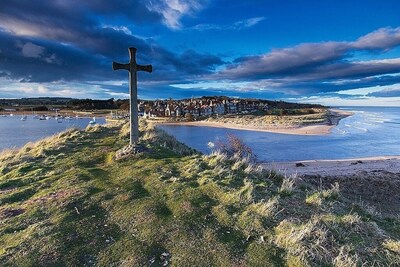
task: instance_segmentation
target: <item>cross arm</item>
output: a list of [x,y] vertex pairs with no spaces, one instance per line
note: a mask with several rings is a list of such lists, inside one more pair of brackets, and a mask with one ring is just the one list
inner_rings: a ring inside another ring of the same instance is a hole
[[137,65],[137,71],[145,71],[151,73],[152,71],[152,65]]
[[128,64],[123,64],[115,62],[113,62],[112,66],[113,70],[118,70],[122,69],[130,71],[128,70],[130,70],[130,66],[129,62]]

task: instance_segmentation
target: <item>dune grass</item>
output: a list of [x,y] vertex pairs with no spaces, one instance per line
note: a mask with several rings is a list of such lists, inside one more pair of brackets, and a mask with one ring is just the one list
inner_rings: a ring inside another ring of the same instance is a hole
[[15,151],[5,151],[0,156],[0,266],[400,266],[399,241],[399,216],[386,217],[377,213],[371,214],[342,196],[337,185],[323,189],[303,182],[300,186],[295,177],[283,177],[262,168],[252,161],[216,152],[209,156],[201,155],[150,125],[141,122],[141,140],[149,152],[114,161],[115,152],[127,143],[127,126],[92,127],[85,130],[70,130]]

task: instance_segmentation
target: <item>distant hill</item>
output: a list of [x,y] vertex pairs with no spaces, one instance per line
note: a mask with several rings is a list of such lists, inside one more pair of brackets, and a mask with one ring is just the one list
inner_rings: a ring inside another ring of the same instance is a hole
[[[105,100],[89,99],[82,99],[58,97],[39,97],[37,98],[5,99],[0,99],[0,110],[6,108],[14,107],[18,110],[35,110],[35,108],[40,106],[42,111],[45,106],[47,109],[56,108],[82,110],[109,109],[128,109],[129,105],[129,99],[120,99],[116,100],[113,98]],[[236,100],[245,101],[260,102],[267,105],[271,108],[284,109],[318,108],[323,108],[324,106],[316,104],[290,103],[291,102],[269,100],[249,98],[234,98],[223,96],[205,96],[191,99],[182,99],[176,100],[172,99],[158,100],[138,100],[141,101],[148,102],[163,101],[168,102],[170,101],[179,102],[192,100],[197,101],[214,99],[215,100],[226,100],[231,101]]]

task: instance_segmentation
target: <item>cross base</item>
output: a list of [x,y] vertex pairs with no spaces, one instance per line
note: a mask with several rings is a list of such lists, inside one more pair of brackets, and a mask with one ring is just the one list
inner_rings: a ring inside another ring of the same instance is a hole
[[125,158],[131,155],[134,155],[148,151],[147,150],[147,148],[139,144],[132,144],[134,145],[129,145],[124,147],[116,152],[115,159],[118,160]]

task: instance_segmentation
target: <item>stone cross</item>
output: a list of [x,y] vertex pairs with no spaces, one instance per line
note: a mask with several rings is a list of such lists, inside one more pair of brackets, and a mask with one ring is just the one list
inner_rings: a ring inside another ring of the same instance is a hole
[[137,49],[133,47],[129,47],[130,58],[130,62],[125,64],[121,64],[114,61],[112,66],[114,70],[124,69],[129,71],[129,76],[130,84],[129,88],[130,94],[130,145],[133,146],[137,145],[139,140],[138,119],[138,112],[137,89],[137,71],[145,71],[151,73],[152,71],[152,65],[148,65],[144,66],[136,63],[136,53]]

